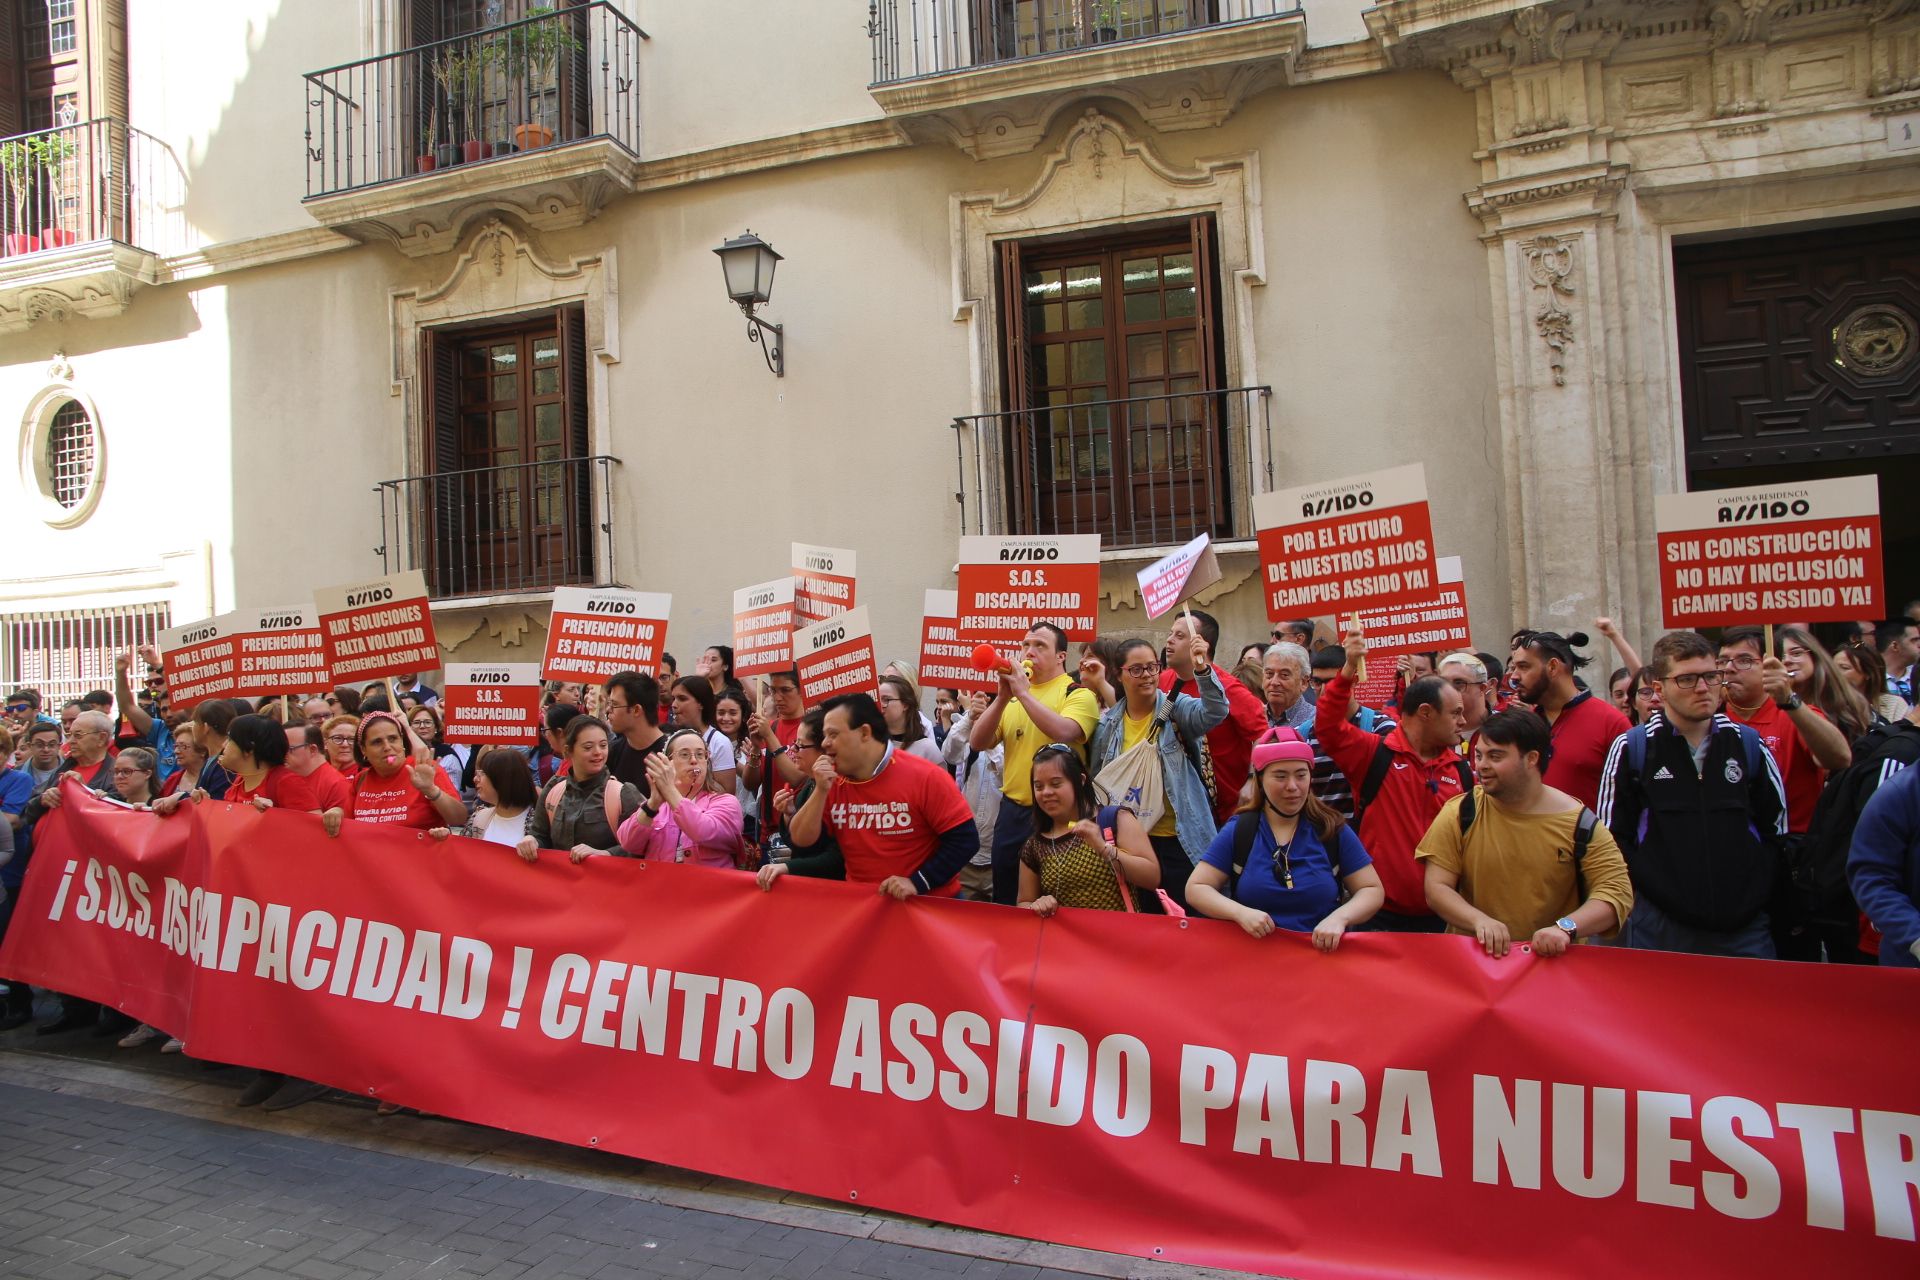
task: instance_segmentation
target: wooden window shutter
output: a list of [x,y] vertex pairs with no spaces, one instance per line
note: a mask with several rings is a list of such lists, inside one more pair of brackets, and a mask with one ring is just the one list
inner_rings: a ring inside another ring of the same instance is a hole
[[20,61],[20,43],[17,19],[18,6],[10,0],[0,0],[0,137],[11,136],[24,130],[23,89]]
[[1189,219],[1189,231],[1193,256],[1195,289],[1195,308],[1199,331],[1202,385],[1205,390],[1219,390],[1224,384],[1220,368],[1220,339],[1217,306],[1218,289],[1213,260],[1213,215],[1199,215]]
[[424,390],[422,418],[425,474],[408,485],[413,544],[417,550],[424,545],[428,554],[415,556],[408,567],[419,566],[427,571],[430,594],[437,596],[458,594],[466,585],[456,581],[464,521],[467,477],[449,474],[463,469],[459,442],[458,345],[451,337],[423,329],[420,385]]
[[570,548],[570,570],[582,580],[594,581],[593,497],[593,464],[585,460],[593,453],[589,409],[589,369],[584,306],[574,305],[558,309],[557,322],[565,402],[565,421],[567,432],[567,474],[565,519],[571,527],[564,545]]

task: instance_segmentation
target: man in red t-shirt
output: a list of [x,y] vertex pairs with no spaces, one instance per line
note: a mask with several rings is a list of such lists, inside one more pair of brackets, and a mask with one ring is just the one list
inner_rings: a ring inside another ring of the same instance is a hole
[[296,725],[289,734],[289,747],[286,763],[288,768],[306,780],[316,799],[319,812],[345,806],[350,792],[350,782],[325,759],[325,733],[321,727],[308,723]]
[[[1207,738],[1215,780],[1215,819],[1224,825],[1238,807],[1241,790],[1249,774],[1252,743],[1269,729],[1265,702],[1238,679],[1223,679],[1228,701],[1228,717],[1208,732]],[[1197,636],[1204,639],[1208,655],[1221,655],[1218,623],[1210,614],[1197,610],[1185,611],[1172,623],[1167,644],[1167,665],[1160,677],[1159,688],[1170,696],[1177,691],[1199,699],[1201,695],[1194,677],[1197,665],[1192,643]]]
[[1536,710],[1550,725],[1551,756],[1543,776],[1544,784],[1573,796],[1590,810],[1598,806],[1602,778],[1612,742],[1632,726],[1612,703],[1578,687],[1574,672],[1591,661],[1575,653],[1574,646],[1588,644],[1588,636],[1578,631],[1567,637],[1551,631],[1521,630],[1512,636],[1508,675],[1518,699]]
[[796,850],[815,845],[824,831],[833,833],[842,854],[848,882],[877,883],[880,892],[900,900],[922,893],[952,896],[959,890],[955,876],[980,848],[972,811],[951,775],[933,763],[893,748],[883,713],[870,695],[860,693],[827,700],[824,709],[822,754],[815,766],[816,788],[788,823]]
[[1772,754],[1783,779],[1788,805],[1788,831],[1801,835],[1807,830],[1828,771],[1848,767],[1852,753],[1844,733],[1793,692],[1791,675],[1778,657],[1764,654],[1764,631],[1758,626],[1730,627],[1723,635],[1718,650],[1718,667],[1724,682],[1726,714],[1753,729]]

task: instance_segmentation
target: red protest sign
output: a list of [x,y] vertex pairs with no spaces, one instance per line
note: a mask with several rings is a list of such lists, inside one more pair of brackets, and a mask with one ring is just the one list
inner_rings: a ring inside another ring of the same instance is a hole
[[1035,622],[1048,622],[1060,626],[1072,641],[1084,642],[1096,639],[1100,567],[1100,545],[1098,535],[1063,535],[1055,536],[965,536],[960,539],[958,577],[958,633],[969,644],[985,641],[1004,653],[1014,651]]
[[237,668],[230,696],[245,698],[287,696],[330,687],[328,664],[317,618],[311,605],[235,613]]
[[859,692],[873,693],[878,687],[878,673],[866,607],[862,606],[845,612],[823,622],[794,631],[792,651],[799,671],[801,695],[811,705],[831,697]]
[[1158,619],[1182,600],[1219,581],[1222,575],[1209,535],[1204,534],[1137,573],[1144,608],[1149,619]]
[[360,583],[316,590],[315,599],[328,660],[329,679],[334,685],[359,683],[394,674],[409,674],[438,669],[441,663],[423,574],[416,570]]
[[[1470,645],[1469,623],[1464,591],[1462,564],[1460,557],[1440,557],[1436,560],[1439,597],[1433,602],[1418,602],[1359,614],[1358,619],[1367,642],[1369,657],[1463,649]],[[1336,621],[1343,635],[1352,618],[1339,616]],[[1391,675],[1391,664],[1386,664],[1387,673]]]
[[541,666],[533,663],[476,664],[455,663],[445,666],[442,698],[443,736],[448,743],[486,745],[531,746],[537,744],[541,727]]
[[783,578],[734,591],[734,625],[735,675],[742,676],[789,671],[793,665],[793,638],[795,623],[795,592],[793,578]]
[[539,669],[546,680],[598,684],[617,672],[629,670],[657,674],[671,607],[671,595],[609,588],[559,588],[555,589],[546,650]]
[[235,638],[242,614],[232,613],[161,631],[157,646],[161,649],[169,706],[176,711],[188,710],[202,702],[233,696],[234,680],[238,665]]
[[1879,515],[1877,476],[1868,475],[1776,485],[1655,496],[1655,512],[1664,624],[1673,629],[1762,623],[1775,620],[1830,621],[1877,618],[1884,615],[1884,546]]
[[855,551],[795,543],[791,545],[793,570],[795,617],[798,624],[821,621],[856,606]]
[[1275,621],[1333,611],[1388,608],[1437,597],[1436,569],[1423,465],[1415,464],[1329,482],[1254,496],[1252,507],[1257,534],[1268,617]]
[[927,589],[924,594],[923,619],[919,672],[921,686],[929,688],[992,691],[998,686],[994,674],[975,671],[970,663],[973,644],[960,639],[957,626],[958,594],[952,590]]

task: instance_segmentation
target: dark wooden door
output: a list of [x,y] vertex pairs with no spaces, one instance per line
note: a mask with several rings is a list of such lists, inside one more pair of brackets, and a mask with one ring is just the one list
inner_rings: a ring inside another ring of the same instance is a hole
[[1852,462],[1867,470],[1877,459],[1920,452],[1920,218],[1676,248],[1674,254],[1687,464],[1699,487],[1718,486],[1711,473],[1752,468]]

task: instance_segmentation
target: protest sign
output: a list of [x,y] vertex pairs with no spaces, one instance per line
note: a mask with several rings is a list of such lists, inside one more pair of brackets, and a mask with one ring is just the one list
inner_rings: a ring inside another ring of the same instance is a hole
[[[1404,604],[1358,614],[1370,658],[1412,653],[1458,650],[1470,646],[1469,622],[1465,598],[1461,557],[1446,556],[1435,560],[1439,594],[1437,600]],[[1338,630],[1343,635],[1354,618],[1345,614],[1337,618]]]
[[232,613],[161,631],[156,642],[162,656],[169,707],[177,711],[186,711],[202,702],[233,696],[238,663],[235,639],[243,614]]
[[[474,840],[351,821],[331,840],[313,815],[209,801],[164,818],[118,807],[66,782],[64,804],[43,818],[0,961],[8,977],[102,1003],[184,1038],[197,1058],[276,1071],[448,1117],[894,1213],[1153,1259],[1320,1280],[1407,1276],[1524,1280],[1544,1275],[1894,1277],[1914,1274],[1920,1109],[1909,1065],[1920,1058],[1912,974],[1870,966],[1790,964],[1584,945],[1549,959],[1518,946],[1496,961],[1469,937],[1350,932],[1332,957],[1288,930],[1255,940],[1231,922],[1069,909],[1052,918],[921,896],[899,903],[862,885],[788,876],[763,895],[730,870],[547,852],[532,867]],[[1872,1051],[1809,1053],[1810,1044]]]
[[973,644],[960,640],[957,627],[958,595],[954,590],[928,589],[924,593],[922,638],[919,665],[920,682],[923,688],[993,691],[998,687],[994,674],[975,671],[970,661]]
[[537,743],[542,725],[541,707],[542,669],[535,663],[504,663],[486,664],[450,663],[445,667],[442,697],[443,739],[450,744],[483,744],[531,747]]
[[417,570],[349,585],[316,590],[315,601],[327,654],[330,682],[335,685],[359,684],[394,674],[414,674],[439,668],[441,662],[423,574]]
[[282,697],[323,690],[330,686],[328,663],[317,617],[311,604],[273,609],[243,611],[232,615],[236,629],[237,670],[229,696],[241,698]]
[[795,616],[798,624],[820,621],[856,606],[855,551],[809,545],[795,542],[791,547],[793,569]]
[[671,608],[671,595],[611,588],[556,587],[545,652],[540,668],[544,679],[597,685],[619,671],[632,670],[657,675]]
[[1161,617],[1182,600],[1190,597],[1219,581],[1222,575],[1209,535],[1204,534],[1137,573],[1144,607],[1150,620]]
[[1658,495],[1654,501],[1664,625],[1670,628],[1715,627],[1773,621],[1832,621],[1874,619],[1884,616],[1884,559],[1877,476],[1867,475],[1778,485]]
[[1252,503],[1268,617],[1276,621],[1332,612],[1388,608],[1438,598],[1436,568],[1423,464],[1414,464],[1325,483],[1255,495]]
[[787,577],[736,590],[733,595],[734,617],[734,670],[737,677],[786,671],[793,667],[793,636],[795,624],[795,595],[793,578]]
[[792,648],[803,698],[810,706],[834,696],[859,692],[873,693],[878,687],[878,668],[874,653],[867,608],[860,606],[824,621],[794,631]]
[[959,546],[958,589],[958,633],[969,645],[984,641],[1003,653],[1013,654],[1035,621],[1059,625],[1072,641],[1089,642],[1096,638],[1100,571],[1100,543],[1097,534],[1095,535],[962,536]]

